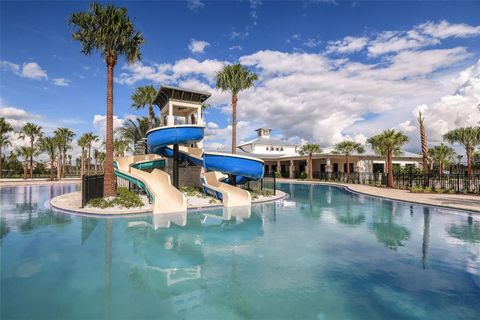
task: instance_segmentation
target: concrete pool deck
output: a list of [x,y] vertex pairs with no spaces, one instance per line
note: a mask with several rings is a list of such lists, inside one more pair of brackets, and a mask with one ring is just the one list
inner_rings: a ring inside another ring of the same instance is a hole
[[0,188],[3,187],[10,187],[30,185],[39,185],[62,184],[69,184],[76,183],[80,184],[82,179],[78,178],[65,178],[59,181],[53,181],[42,178],[40,179],[0,179]]
[[[81,192],[77,191],[61,195],[51,199],[50,204],[54,210],[55,209],[71,213],[85,215],[98,215],[113,216],[130,215],[152,213],[151,205],[138,208],[133,208],[129,209],[125,208],[109,208],[101,209],[89,207],[81,208]],[[268,198],[264,197],[252,201],[252,204],[256,204],[272,202],[286,198],[289,195],[281,191],[277,190],[276,195]],[[188,210],[214,209],[223,208],[222,203],[217,203],[215,204],[188,206]]]
[[425,193],[412,193],[407,190],[382,188],[365,185],[330,182],[300,180],[286,179],[277,179],[277,182],[282,183],[298,183],[309,184],[330,185],[344,187],[353,192],[359,193],[371,196],[393,200],[426,205],[436,206],[454,209],[460,209],[480,213],[480,196],[472,195]]

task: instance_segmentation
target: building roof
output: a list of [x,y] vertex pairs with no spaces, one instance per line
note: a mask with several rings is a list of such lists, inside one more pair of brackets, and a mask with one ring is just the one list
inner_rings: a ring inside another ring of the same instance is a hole
[[154,100],[154,104],[159,106],[161,110],[167,103],[170,99],[182,101],[186,102],[202,104],[206,100],[212,95],[208,92],[201,91],[176,87],[162,85],[159,89],[156,96]]
[[240,147],[252,144],[272,145],[277,146],[295,146],[297,145],[286,141],[285,141],[275,138],[257,137],[257,138],[242,144],[241,144],[236,147]]

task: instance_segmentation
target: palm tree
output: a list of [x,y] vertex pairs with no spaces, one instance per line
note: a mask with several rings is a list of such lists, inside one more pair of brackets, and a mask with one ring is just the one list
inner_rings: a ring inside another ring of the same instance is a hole
[[308,171],[309,169],[308,175],[310,180],[314,179],[313,178],[312,170],[313,160],[313,154],[322,152],[321,151],[321,147],[317,144],[303,144],[299,150],[300,155],[308,155]]
[[2,178],[2,173],[3,165],[2,167],[3,155],[3,148],[6,147],[11,146],[11,142],[9,136],[7,135],[8,133],[13,131],[13,128],[10,123],[6,121],[4,117],[0,117],[0,178]]
[[64,173],[66,165],[66,154],[67,150],[71,148],[70,144],[75,136],[74,132],[67,128],[59,128],[54,131],[54,136],[57,141],[58,153],[57,158],[58,156],[57,177],[59,181],[63,176],[64,178]]
[[127,141],[119,139],[115,139],[114,143],[115,157],[121,157],[125,156],[125,153],[126,151],[130,151],[131,149],[129,146]]
[[[146,117],[137,117],[135,120],[129,119],[126,120],[123,126],[116,129],[116,133],[118,133],[123,140],[126,140],[134,144],[140,141],[146,137],[146,134],[149,129],[149,119]],[[154,121],[157,125],[159,121],[157,118],[154,118]]]
[[98,157],[100,168],[103,173],[103,166],[105,158],[105,153],[103,152],[99,152]]
[[153,129],[153,122],[154,114],[153,103],[157,93],[157,91],[153,85],[148,85],[146,86],[138,87],[134,93],[131,97],[132,101],[132,107],[138,110],[144,108],[147,104],[149,107],[149,122],[148,120],[149,129]]
[[429,168],[428,164],[429,158],[429,154],[427,138],[426,131],[424,123],[424,119],[423,115],[421,111],[419,111],[419,115],[417,119],[419,124],[420,134],[421,138],[422,160],[423,164],[424,184],[423,182],[424,187],[426,187],[428,183],[428,176],[427,176]]
[[480,144],[480,127],[467,127],[463,128],[458,128],[448,132],[442,136],[444,140],[450,143],[458,143],[464,146],[466,151],[467,161],[467,173],[469,176],[472,175],[472,156],[474,149],[476,145]]
[[81,149],[81,170],[80,174],[82,178],[85,173],[85,148],[87,148],[89,143],[88,138],[85,134],[78,139],[77,143],[78,145]]
[[372,147],[376,153],[382,156],[387,156],[387,187],[394,187],[393,176],[393,166],[392,155],[401,155],[401,147],[408,142],[408,137],[401,132],[396,131],[393,129],[387,129],[381,133],[368,139],[367,141]]
[[79,158],[75,158],[76,173],[78,176],[80,171],[81,159]]
[[95,174],[98,174],[98,156],[99,152],[98,149],[94,149],[94,153],[95,169]]
[[236,113],[238,98],[240,91],[250,88],[254,85],[254,81],[258,80],[257,75],[249,70],[248,68],[239,64],[227,65],[221,71],[217,72],[216,79],[216,88],[225,91],[229,91],[231,94],[232,116],[232,154],[236,154]]
[[356,152],[360,154],[364,153],[365,150],[363,146],[359,143],[353,141],[347,140],[346,140],[339,143],[335,145],[335,151],[339,153],[345,154],[346,159],[347,179],[348,181],[350,177],[350,168],[349,163],[350,165],[349,159],[350,155],[354,152]]
[[127,10],[110,5],[103,6],[98,4],[93,3],[89,11],[73,13],[70,19],[70,24],[77,28],[73,35],[73,39],[79,41],[82,46],[82,52],[86,55],[90,55],[95,52],[100,52],[107,66],[107,93],[106,128],[106,152],[104,184],[104,197],[114,196],[116,192],[115,187],[113,161],[113,153],[114,149],[113,140],[113,87],[114,69],[120,56],[124,56],[129,64],[141,59],[140,48],[144,42],[142,34],[135,29],[127,14]]
[[90,175],[91,167],[91,149],[92,143],[98,141],[98,136],[94,135],[92,132],[88,132],[83,135],[85,138],[87,142],[88,154],[87,161],[87,175]]
[[443,175],[443,171],[444,165],[447,165],[448,161],[453,160],[456,154],[452,147],[447,146],[442,143],[442,144],[439,145],[429,149],[429,153],[432,159],[437,163],[438,167],[438,172],[441,177]]
[[53,168],[55,160],[57,156],[57,146],[58,140],[54,137],[43,137],[38,141],[39,147],[39,149],[43,152],[47,153],[50,163],[50,180],[54,180],[54,170]]
[[24,167],[24,174],[23,179],[27,179],[28,171],[28,167],[29,159],[33,157],[34,151],[35,150],[31,147],[21,146],[16,149],[16,154],[24,159],[23,163],[24,161],[23,169]]
[[22,128],[20,134],[20,138],[25,139],[27,136],[30,140],[30,148],[32,149],[32,153],[30,155],[30,177],[32,180],[33,176],[33,162],[34,146],[36,138],[38,138],[42,136],[42,127],[36,125],[32,123],[26,123]]

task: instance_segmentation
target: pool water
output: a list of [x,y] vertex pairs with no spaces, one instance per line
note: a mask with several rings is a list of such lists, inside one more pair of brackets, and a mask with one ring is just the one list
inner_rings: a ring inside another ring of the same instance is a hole
[[[281,184],[280,188],[291,196],[280,202],[253,206],[252,211],[226,212],[216,210],[205,212],[190,212],[183,227],[164,221],[147,216],[124,218],[94,218],[69,215],[48,209],[48,200],[57,195],[79,189],[74,185],[31,186],[0,189],[1,282],[0,319],[480,319],[480,216],[463,212],[387,201],[351,193],[339,188],[319,185]],[[181,224],[183,217],[169,217]]]

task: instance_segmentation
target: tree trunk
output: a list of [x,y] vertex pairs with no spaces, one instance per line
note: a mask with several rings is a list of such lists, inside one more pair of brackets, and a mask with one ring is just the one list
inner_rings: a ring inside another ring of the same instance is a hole
[[60,152],[57,159],[57,180],[60,181],[61,179],[62,164],[61,157],[62,159],[61,153],[62,152]]
[[107,99],[106,122],[106,150],[104,168],[104,197],[115,196],[116,192],[115,187],[114,175],[113,158],[114,145],[113,138],[113,75],[114,69],[116,62],[116,57],[110,55],[106,57],[107,63]]
[[62,156],[62,178],[65,178],[66,166],[66,161],[67,155],[66,157],[66,152],[64,152]]
[[54,179],[54,174],[53,170],[54,160],[52,157],[50,160],[50,180],[53,181]]
[[349,159],[349,156],[350,155],[346,154],[346,165],[347,179],[347,183],[350,177]]
[[97,159],[95,159],[95,174],[97,175],[98,174],[98,170]]
[[22,178],[27,179],[28,171],[28,160],[25,160],[24,163],[24,177]]
[[3,156],[2,151],[3,147],[4,146],[0,145],[0,178],[2,178],[3,170]]
[[88,150],[87,167],[87,175],[89,175],[90,177],[91,165],[91,147],[89,144]]
[[439,172],[439,176],[441,177],[443,173],[443,164],[440,160],[439,162],[438,167]]
[[30,179],[33,179],[33,156],[34,140],[32,136],[31,139],[31,150],[32,154],[30,156]]
[[149,129],[152,129],[153,127],[153,107],[151,103],[149,106]]
[[236,153],[236,113],[237,103],[238,99],[236,95],[232,95],[232,102],[231,100],[232,106],[232,149],[231,153],[234,154]]
[[388,148],[388,157],[387,155],[388,169],[387,182],[387,186],[392,188],[394,187],[393,176],[393,172],[392,153],[392,148],[390,145]]
[[466,149],[467,161],[467,175],[470,176],[472,175],[472,148],[468,148]]
[[309,169],[309,179],[312,180],[313,180],[313,174],[312,170],[313,160],[313,156],[311,152],[309,155],[309,165],[308,163]]
[[83,177],[84,173],[84,166],[85,168],[84,161],[84,149],[82,146],[81,163],[81,175],[79,176]]

